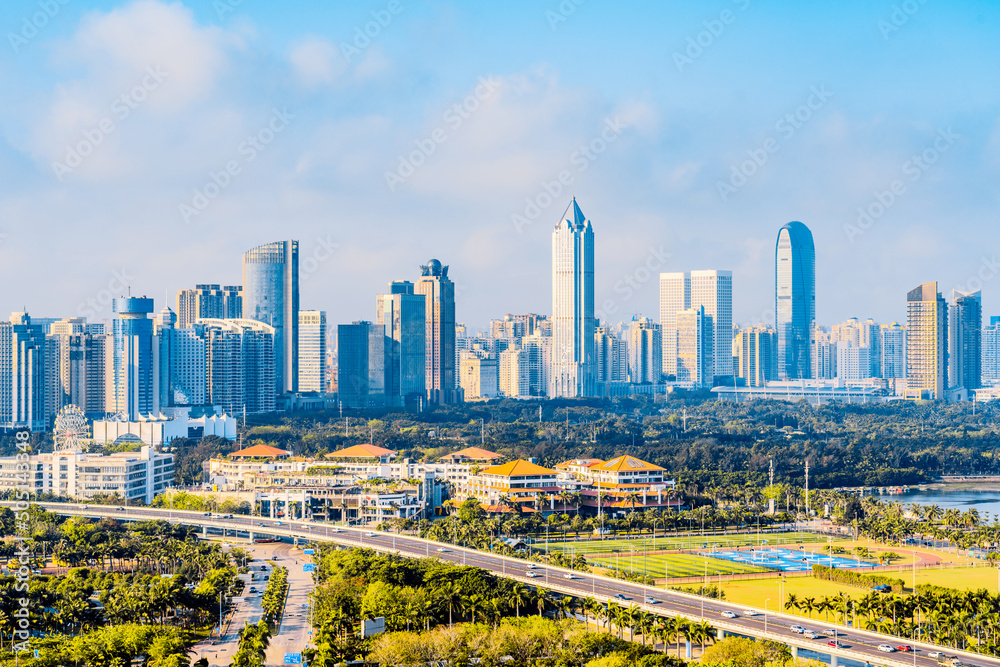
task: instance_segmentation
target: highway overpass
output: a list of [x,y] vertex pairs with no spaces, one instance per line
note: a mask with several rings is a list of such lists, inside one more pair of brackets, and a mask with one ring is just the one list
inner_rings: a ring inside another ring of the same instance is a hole
[[[602,602],[612,601],[623,606],[633,605],[657,615],[680,616],[692,620],[706,620],[723,633],[769,639],[786,644],[797,654],[801,650],[820,654],[820,658],[834,666],[857,664],[883,665],[895,667],[936,666],[938,661],[927,656],[928,652],[939,651],[958,657],[964,665],[1000,667],[999,659],[838,625],[813,621],[771,610],[756,609],[757,616],[746,616],[746,607],[726,602],[547,565],[538,567],[538,577],[529,577],[526,560],[496,555],[408,536],[310,521],[278,520],[240,515],[224,518],[220,515],[176,510],[42,502],[37,504],[52,512],[66,516],[104,517],[126,521],[161,520],[213,530],[233,536],[269,536],[305,542],[329,542],[416,557],[433,556],[447,561],[479,567],[533,586],[542,586],[553,591],[580,597],[590,596]],[[825,643],[833,637],[812,640],[790,630],[791,625],[801,625],[813,629],[836,628],[843,648],[830,647]],[[885,653],[878,650],[880,644],[914,646],[914,653]],[[722,612],[737,613],[737,618],[724,618]],[[801,657],[815,657],[809,652]],[[774,603],[779,604],[776,591]]]

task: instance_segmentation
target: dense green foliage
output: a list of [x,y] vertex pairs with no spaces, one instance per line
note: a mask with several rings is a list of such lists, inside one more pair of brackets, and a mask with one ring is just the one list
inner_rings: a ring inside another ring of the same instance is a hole
[[273,625],[281,616],[285,603],[288,586],[288,569],[279,565],[273,569],[265,591],[262,595],[261,606],[264,613],[264,620]]
[[871,588],[884,585],[889,586],[893,592],[899,594],[903,592],[905,584],[901,579],[888,577],[883,575],[869,574],[840,569],[814,564],[812,568],[813,574],[816,578],[862,587]]

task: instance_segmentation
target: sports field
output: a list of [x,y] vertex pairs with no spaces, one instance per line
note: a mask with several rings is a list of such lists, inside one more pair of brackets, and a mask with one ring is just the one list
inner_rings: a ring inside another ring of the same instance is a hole
[[690,577],[708,575],[721,575],[767,572],[767,569],[746,564],[718,559],[685,554],[667,554],[669,555],[631,556],[632,555],[608,556],[588,558],[589,562],[600,567],[620,570],[626,572],[643,573],[644,568],[647,575],[656,578]]
[[[759,538],[757,534],[712,535],[708,536],[673,536],[652,538],[646,537],[634,539],[584,540],[561,542],[549,542],[548,551],[575,554],[629,553],[633,551],[688,550],[719,548],[732,548],[744,546],[767,545],[771,546],[793,544],[827,542],[826,536],[811,533],[791,532],[793,533],[761,534]],[[543,540],[532,545],[535,551],[545,552],[546,546]]]

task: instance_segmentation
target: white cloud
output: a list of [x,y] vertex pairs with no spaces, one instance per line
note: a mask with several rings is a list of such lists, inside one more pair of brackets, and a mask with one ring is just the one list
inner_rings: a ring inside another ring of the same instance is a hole
[[313,87],[332,84],[336,81],[347,71],[348,65],[335,44],[325,39],[315,36],[309,36],[293,46],[288,57],[294,73],[300,84],[306,87]]

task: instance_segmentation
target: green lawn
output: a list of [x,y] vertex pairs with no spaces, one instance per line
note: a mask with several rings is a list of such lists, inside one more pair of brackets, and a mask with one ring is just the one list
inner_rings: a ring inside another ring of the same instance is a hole
[[[717,535],[709,536],[658,537],[654,540],[650,537],[634,539],[584,540],[564,542],[549,542],[548,547],[549,551],[576,554],[630,553],[633,549],[637,551],[702,549],[708,547],[717,547],[728,548],[758,544],[758,535],[754,534]],[[811,533],[791,533],[763,534],[759,538],[769,546],[793,544],[826,542],[826,537]],[[545,542],[539,542],[532,545],[536,551],[545,553]]]
[[645,573],[656,578],[690,577],[704,575],[707,571],[707,575],[754,573],[770,571],[764,568],[718,559],[685,554],[670,554],[668,555],[638,556],[634,557],[623,555],[616,558],[607,556],[588,558],[589,563],[599,566],[629,572],[642,573],[645,565]]

